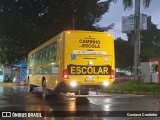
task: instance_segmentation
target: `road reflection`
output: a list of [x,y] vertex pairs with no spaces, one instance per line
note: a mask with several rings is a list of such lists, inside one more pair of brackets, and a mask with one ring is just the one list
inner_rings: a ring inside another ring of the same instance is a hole
[[3,93],[4,89],[3,86],[0,86],[0,93]]
[[[128,110],[132,111],[137,110],[159,110],[159,106],[156,104],[151,104],[154,103],[159,103],[159,96],[153,97],[155,96],[151,96],[129,95],[120,95],[112,94],[112,96],[107,98],[88,98],[89,102],[85,104],[81,103],[82,104],[78,104],[74,99],[69,99],[63,96],[50,95],[46,100],[42,100],[42,94],[40,90],[40,88],[36,89],[33,90],[33,92],[29,92],[27,86],[0,86],[0,111],[24,112],[41,112],[44,117],[42,118],[33,118],[33,120],[87,120],[115,120],[118,118],[112,117],[117,115],[122,116],[120,115],[125,116],[125,112],[122,112]],[[119,117],[118,120],[129,120],[132,118],[121,117]],[[32,118],[18,118],[18,120],[32,120]],[[15,120],[15,118],[11,118],[8,120]],[[113,112],[115,111],[123,111],[121,112]],[[108,119],[107,115],[111,115]],[[154,120],[158,120],[155,116]],[[131,119],[137,118],[137,117]]]

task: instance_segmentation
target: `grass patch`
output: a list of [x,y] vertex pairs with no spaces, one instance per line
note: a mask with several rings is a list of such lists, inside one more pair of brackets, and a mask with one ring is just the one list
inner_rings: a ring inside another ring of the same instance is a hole
[[160,85],[156,84],[150,84],[142,83],[138,81],[134,80],[130,80],[125,82],[124,82],[110,85],[109,87],[105,89],[105,91],[110,92],[124,93],[128,93],[141,94],[160,94]]
[[4,77],[4,81],[2,82],[8,83],[12,83],[12,78],[11,80],[10,76],[6,75]]

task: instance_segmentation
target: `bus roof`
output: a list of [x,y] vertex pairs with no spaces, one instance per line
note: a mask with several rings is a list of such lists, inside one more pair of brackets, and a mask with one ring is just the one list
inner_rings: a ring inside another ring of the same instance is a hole
[[102,34],[106,34],[113,37],[110,33],[106,32],[92,31],[76,30],[66,30],[68,31],[64,31],[58,34],[47,41],[43,43],[37,47],[33,49],[33,50],[29,52],[28,56],[32,54],[45,47],[51,43],[57,40],[55,39],[57,38],[64,35],[64,33],[73,33],[71,32],[84,33],[82,32],[87,33],[93,33]]

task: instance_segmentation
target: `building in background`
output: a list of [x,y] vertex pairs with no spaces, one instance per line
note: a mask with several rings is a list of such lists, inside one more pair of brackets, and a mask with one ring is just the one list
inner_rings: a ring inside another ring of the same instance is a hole
[[140,64],[140,68],[141,74],[142,74],[144,79],[144,83],[156,83],[160,84],[160,58],[152,58],[147,62],[141,62]]
[[22,82],[26,80],[26,69],[27,65],[26,61],[21,61],[15,64],[13,64],[11,65],[7,64],[0,66],[0,82]]
[[11,68],[12,66],[12,70],[13,82],[23,82],[27,79],[26,78],[27,64],[26,61],[21,61],[17,63],[12,65]]

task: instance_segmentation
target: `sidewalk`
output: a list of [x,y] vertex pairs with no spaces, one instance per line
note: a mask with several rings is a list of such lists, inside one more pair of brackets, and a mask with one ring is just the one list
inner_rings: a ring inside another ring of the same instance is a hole
[[7,87],[12,86],[27,86],[27,84],[22,85],[19,83],[8,83],[0,82],[0,86],[7,86],[5,87],[9,86]]

